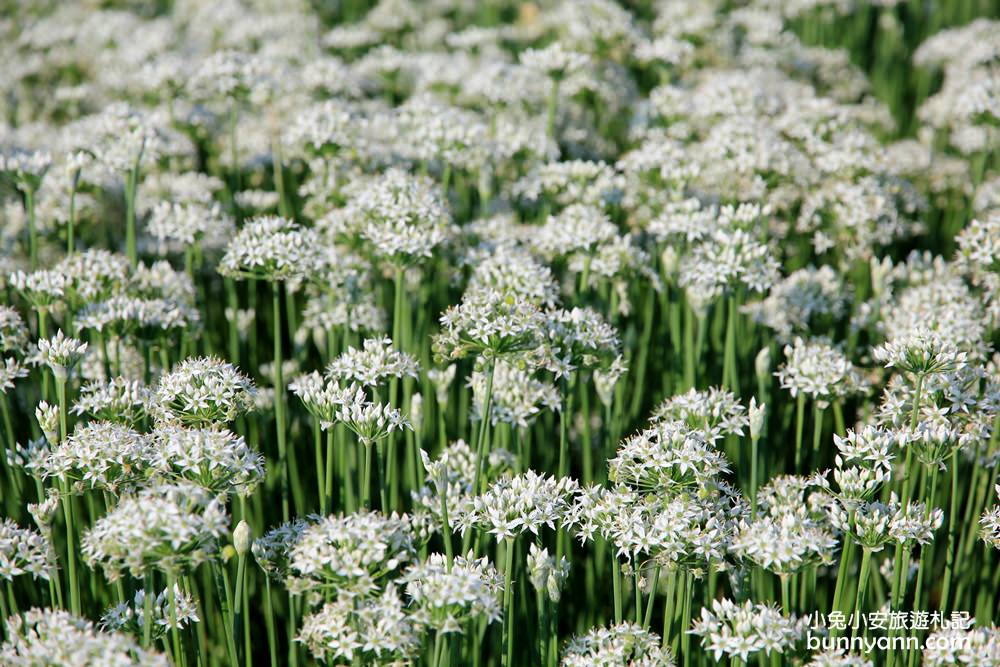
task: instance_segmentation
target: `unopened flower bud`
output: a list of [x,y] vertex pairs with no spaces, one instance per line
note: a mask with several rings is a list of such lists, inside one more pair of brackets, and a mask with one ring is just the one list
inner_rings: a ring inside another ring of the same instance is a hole
[[760,437],[763,430],[766,414],[766,404],[762,403],[758,407],[755,397],[752,397],[748,409],[750,434],[753,441],[757,441]]
[[660,255],[661,263],[664,276],[671,277],[675,274],[678,266],[679,258],[677,250],[671,246],[667,246]]
[[411,396],[410,411],[410,419],[413,430],[418,433],[422,431],[423,405],[422,393],[416,392]]
[[51,443],[58,443],[59,439],[59,415],[57,407],[49,404],[45,401],[41,401],[36,407],[35,414],[37,420],[45,438]]
[[771,362],[771,352],[769,347],[764,347],[757,353],[755,360],[755,372],[759,383],[766,384],[770,376]]
[[891,270],[893,265],[891,258],[888,257],[880,259],[873,257],[870,261],[870,273],[873,296],[878,297],[884,293],[886,286],[886,278]]
[[245,520],[241,520],[233,531],[233,543],[238,555],[242,556],[246,554],[250,547],[251,539],[251,531],[249,526]]

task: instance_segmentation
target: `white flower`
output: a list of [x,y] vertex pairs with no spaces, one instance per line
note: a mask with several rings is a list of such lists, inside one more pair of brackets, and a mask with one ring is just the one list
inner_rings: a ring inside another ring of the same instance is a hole
[[711,609],[703,607],[700,618],[693,623],[691,632],[701,637],[705,650],[711,653],[717,662],[723,655],[739,657],[743,662],[748,662],[750,656],[762,652],[770,656],[773,652],[782,653],[792,650],[805,633],[806,625],[794,617],[783,616],[779,608],[764,604],[754,604],[751,600],[740,604],[725,598],[712,601]]
[[148,461],[153,472],[169,481],[189,480],[196,483],[215,494],[224,495],[234,492],[244,497],[249,496],[264,477],[264,459],[247,445],[243,438],[225,430],[213,428],[186,428],[178,426],[165,425],[156,429],[150,436],[151,444]]
[[360,599],[341,597],[325,604],[320,610],[306,615],[296,640],[306,645],[316,659],[333,664],[344,660],[351,661],[360,659],[369,664],[406,664],[420,646],[422,625],[403,603],[395,587],[391,585],[378,597]]
[[791,345],[786,346],[784,350],[787,360],[775,374],[779,378],[782,388],[788,389],[794,398],[801,393],[824,405],[831,400],[863,391],[867,385],[860,373],[843,353],[822,340],[804,340],[798,337]]
[[354,221],[362,237],[370,243],[377,255],[397,264],[406,264],[431,257],[434,250],[452,236],[450,213],[440,198],[439,189],[430,179],[417,177],[399,169],[390,169],[375,179],[366,182],[348,203],[347,212],[350,219]]
[[338,406],[334,413],[332,423],[342,423],[355,433],[361,442],[367,446],[387,437],[393,432],[412,428],[408,420],[400,411],[388,404],[369,401],[361,387],[352,385],[338,402]]
[[124,634],[98,632],[89,621],[75,617],[66,611],[31,609],[21,615],[10,616],[7,621],[7,640],[0,648],[0,663],[12,666],[28,666],[60,664],[69,667],[123,667],[131,665],[138,667],[169,667],[170,662],[166,657],[154,652],[140,648],[138,642]]
[[461,633],[469,619],[484,618],[489,624],[501,619],[501,597],[503,590],[503,578],[486,557],[480,559],[456,557],[450,568],[443,554],[435,553],[430,555],[426,561],[413,564],[403,573],[401,580],[411,601],[414,618],[426,627],[445,633]]
[[527,558],[527,567],[529,574],[529,580],[539,595],[547,595],[548,599],[555,603],[560,601],[562,589],[568,577],[570,569],[570,562],[562,556],[557,564],[554,556],[550,555],[546,548],[540,548],[533,542],[529,547]]
[[219,264],[219,273],[239,279],[254,278],[273,282],[282,281],[298,282],[307,276],[318,263],[320,244],[315,231],[301,227],[290,220],[273,216],[267,216],[254,219],[246,223],[229,243],[225,254]]
[[625,667],[642,665],[648,667],[672,667],[675,663],[670,648],[662,647],[660,637],[636,624],[623,623],[615,626],[594,628],[582,635],[576,635],[567,642],[560,663],[561,667],[592,667],[598,665],[605,667]]
[[440,316],[441,332],[433,339],[433,348],[437,356],[450,360],[462,358],[470,354],[488,354],[494,357],[503,356],[534,349],[541,344],[544,333],[545,319],[539,307],[525,297],[488,288],[478,288],[465,292],[459,305],[451,306]]
[[419,364],[413,356],[393,348],[391,339],[384,337],[363,340],[361,349],[350,347],[327,365],[326,371],[327,377],[336,382],[357,383],[369,387],[376,387],[386,378],[418,377]]
[[415,555],[413,536],[406,518],[394,514],[387,516],[380,513],[363,511],[343,516],[329,516],[308,526],[294,542],[288,556],[289,572],[286,584],[291,590],[328,592],[338,597],[368,596],[382,587],[384,578],[405,566]]
[[60,329],[53,338],[38,340],[38,362],[49,366],[56,378],[64,380],[68,377],[69,372],[83,356],[87,349],[87,344],[77,339],[65,336]]
[[253,382],[232,365],[219,359],[204,357],[185,359],[170,372],[161,377],[156,390],[156,401],[164,419],[190,425],[224,424],[233,421],[253,408],[256,390]]
[[189,482],[173,484],[158,484],[139,491],[136,495],[122,498],[117,506],[85,532],[81,541],[82,556],[91,567],[101,566],[109,580],[116,580],[126,569],[136,578],[154,569],[178,573],[187,571],[216,556],[219,540],[228,535],[229,520],[222,502],[201,487]]
[[[145,616],[145,599],[146,593],[144,589],[138,589],[132,599],[111,607],[101,617],[101,628],[106,631],[124,631],[140,639],[143,635]],[[152,616],[154,623],[151,634],[152,640],[160,640],[172,626],[169,590],[165,589],[154,596],[152,603]],[[200,621],[194,599],[175,584],[174,591],[174,599],[176,618],[176,627],[181,628]]]
[[80,492],[88,488],[102,489],[116,494],[141,482],[144,478],[150,453],[148,437],[125,425],[99,421],[89,423],[77,429],[64,441],[53,447],[38,463],[36,468],[43,478],[54,477],[70,482],[72,490]]
[[454,510],[463,534],[471,527],[481,528],[494,535],[498,541],[513,538],[526,532],[537,535],[544,525],[554,530],[557,522],[562,521],[577,487],[576,482],[568,478],[556,478],[538,474],[530,470],[523,474],[497,480],[481,495],[473,498]]
[[925,328],[917,328],[900,338],[886,343],[875,348],[872,353],[875,360],[884,363],[886,367],[895,367],[902,371],[920,376],[957,370],[965,366],[968,353],[960,351],[953,345],[936,332]]
[[19,527],[12,519],[4,519],[0,526],[0,577],[10,581],[22,574],[31,573],[34,578],[49,579],[56,569],[55,554],[54,549],[46,537],[36,531]]
[[522,65],[540,72],[555,79],[561,79],[585,67],[590,63],[590,59],[586,54],[567,50],[561,42],[556,41],[546,47],[539,49],[527,49],[520,54],[520,61]]

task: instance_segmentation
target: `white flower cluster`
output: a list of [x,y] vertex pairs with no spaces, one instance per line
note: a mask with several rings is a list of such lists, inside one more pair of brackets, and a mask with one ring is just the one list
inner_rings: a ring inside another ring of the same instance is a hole
[[265,216],[248,221],[230,241],[219,265],[220,273],[240,279],[253,278],[274,282],[281,281],[297,281],[308,275],[317,262],[318,240],[314,230],[301,227],[288,219],[272,216]]
[[255,390],[253,382],[232,365],[219,359],[206,357],[186,359],[160,378],[156,391],[156,398],[161,415],[166,420],[188,425],[226,424],[253,409]]
[[782,388],[788,389],[793,397],[797,397],[800,393],[823,405],[835,400],[864,391],[866,387],[866,383],[860,372],[847,358],[844,354],[823,340],[805,340],[798,338],[792,344],[785,347],[784,352],[787,360],[775,374],[779,378]]
[[96,630],[91,622],[74,616],[63,610],[31,609],[22,614],[7,618],[7,639],[0,648],[0,662],[11,667],[31,667],[39,665],[65,665],[69,667],[119,667],[131,665],[146,667],[169,667],[170,663],[167,657],[148,649],[142,649],[137,641],[121,633],[107,633]]
[[9,581],[20,575],[28,573],[35,578],[50,579],[55,569],[55,554],[52,546],[43,535],[33,530],[21,528],[12,519],[4,519],[0,526],[0,577]]
[[325,592],[349,599],[356,596],[364,597],[381,588],[382,579],[402,568],[415,557],[414,537],[405,517],[363,511],[346,516],[330,516],[313,523],[304,529],[291,547],[288,555],[289,571],[287,583],[291,590]]
[[783,615],[776,607],[749,601],[739,604],[726,598],[712,601],[711,609],[703,607],[700,618],[694,623],[691,631],[702,638],[704,647],[718,661],[725,655],[748,661],[751,656],[761,652],[766,654],[791,652],[805,633],[807,619],[800,620]]
[[615,626],[594,628],[582,635],[575,636],[567,643],[560,663],[561,667],[573,667],[642,665],[649,667],[672,667],[675,663],[670,649],[661,647],[660,637],[636,624],[624,623]]
[[[142,638],[145,620],[145,604],[146,590],[138,589],[130,602],[126,601],[109,608],[101,617],[101,629],[110,632],[120,631],[128,633],[138,638]],[[151,633],[152,639],[160,639],[174,624],[171,619],[170,595],[168,590],[164,590],[154,596],[152,603],[152,612],[153,624]],[[194,600],[176,584],[173,593],[175,608],[176,627],[181,628],[200,621]]]
[[125,497],[107,514],[99,519],[82,535],[81,548],[85,561],[93,567],[100,566],[109,580],[117,580],[125,570],[138,577],[154,568],[165,571],[184,572],[217,556],[218,541],[228,533],[229,520],[223,503],[204,489],[190,482],[182,482],[174,484],[157,484],[140,490],[134,495]]
[[481,617],[490,623],[501,620],[501,596],[503,589],[503,578],[486,558],[456,557],[450,567],[443,554],[431,554],[426,561],[413,563],[400,578],[405,584],[407,597],[411,600],[413,617],[422,625],[442,633],[460,633],[468,620]]
[[511,539],[527,532],[538,535],[541,528],[545,526],[555,530],[557,522],[561,522],[577,487],[573,480],[567,477],[555,478],[529,471],[512,477],[504,477],[496,481],[481,495],[475,496],[459,507],[454,509],[463,534],[474,526],[480,528],[495,536],[497,540]]

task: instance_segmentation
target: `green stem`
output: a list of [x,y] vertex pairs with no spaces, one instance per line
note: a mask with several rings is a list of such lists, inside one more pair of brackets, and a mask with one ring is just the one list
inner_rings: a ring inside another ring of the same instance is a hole
[[780,574],[779,577],[781,589],[782,610],[786,616],[790,616],[792,612],[791,596],[790,589],[790,579],[788,575],[784,574]]
[[486,435],[489,426],[492,409],[492,399],[493,385],[496,362],[492,357],[489,362],[486,389],[480,423],[479,431],[477,435],[477,451],[476,474],[473,489],[473,494],[478,494],[483,490],[482,486],[485,482],[483,478],[483,472],[488,454],[488,441]]
[[322,516],[327,515],[327,498],[326,489],[324,455],[322,433],[320,427],[319,420],[314,417],[313,422],[314,456],[316,471],[319,502],[319,511]]
[[28,226],[28,243],[30,263],[30,267],[32,271],[37,270],[38,260],[38,245],[35,206],[35,191],[31,188],[26,188],[24,192]]
[[751,468],[750,491],[752,518],[756,518],[757,508],[757,487],[758,481],[759,441],[760,437],[751,437]]
[[274,282],[272,286],[272,327],[274,370],[274,390],[275,416],[278,446],[282,517],[283,521],[288,522],[290,515],[289,508],[288,487],[289,483],[287,454],[285,434],[285,418],[282,341],[282,313],[280,305],[280,283]]
[[820,447],[822,439],[824,411],[817,401],[814,407],[814,427],[812,449],[812,456],[813,466],[820,465],[820,458],[821,454]]
[[137,252],[136,218],[135,203],[138,184],[140,157],[126,176],[125,191],[126,215],[126,242],[128,259],[131,267],[135,269],[138,263]]
[[854,607],[854,615],[857,619],[865,604],[866,600],[867,588],[870,570],[871,558],[871,549],[867,548],[863,548],[860,574]]
[[796,398],[796,433],[795,462],[794,473],[802,473],[802,450],[804,423],[805,404],[806,398],[803,392],[799,392]]
[[454,554],[452,540],[452,533],[449,518],[447,500],[447,486],[443,489],[438,489],[438,492],[441,497],[442,525],[442,534],[445,546],[447,561],[447,569],[449,573],[453,567]]
[[726,322],[724,362],[724,387],[739,396],[740,392],[737,368],[736,345],[736,329],[738,313],[738,301],[736,295],[728,297],[728,310]]
[[[901,506],[905,507],[911,497],[914,479],[912,462],[913,456],[913,446],[907,446],[906,451],[904,473],[902,481]],[[911,431],[915,431],[919,422],[919,414],[923,381],[923,374],[917,374],[913,403],[911,412],[910,427]]]
[[554,142],[556,141],[556,133],[555,129],[557,108],[560,83],[558,78],[552,77],[551,84],[547,99],[546,112],[546,129],[547,137]]
[[951,467],[951,473],[950,504],[948,524],[948,536],[946,556],[946,564],[939,609],[946,614],[951,611],[950,598],[954,567],[956,544],[956,532],[957,528],[956,517],[958,507],[961,501],[958,496],[958,471],[959,463],[957,450],[952,456]]
[[648,630],[650,626],[652,618],[654,604],[657,592],[657,587],[660,574],[660,567],[658,566],[654,568],[654,571],[646,607],[645,615],[642,622],[643,629]]
[[60,495],[66,526],[68,582],[69,589],[70,607],[71,612],[78,617],[81,613],[80,592],[76,564],[76,542],[74,526],[74,512],[72,502],[72,497],[69,492],[68,483],[64,480],[60,480],[61,491]]
[[512,538],[505,538],[505,575],[504,598],[504,611],[502,629],[503,648],[504,652],[502,662],[503,667],[511,667],[513,663],[513,651],[512,612],[513,588],[512,583],[514,542]]
[[[323,504],[323,514],[325,514],[327,509],[333,507],[333,488],[334,466],[335,449],[334,428],[330,427],[326,432],[326,446],[325,473],[324,480],[325,486],[323,493],[325,500]],[[342,506],[341,510],[346,512],[346,508]]]
[[173,650],[174,657],[182,667],[186,667],[187,662],[186,655],[181,639],[177,618],[177,612],[175,582],[175,575],[167,569],[166,574],[168,592],[169,608],[169,617],[171,630]]
[[616,556],[613,556],[611,560],[613,579],[614,615],[616,624],[622,623],[623,617],[623,613],[620,565]]
[[149,647],[151,644],[151,640],[153,608],[153,600],[155,596],[154,581],[154,573],[151,571],[144,574],[144,595],[143,630],[142,643],[143,647]]
[[365,455],[363,470],[363,475],[360,492],[361,496],[361,507],[367,509],[371,509],[371,472],[373,465],[373,445],[370,443],[364,443]]
[[273,609],[272,603],[270,579],[265,572],[264,605],[265,603],[265,621],[268,644],[270,663],[270,667],[277,667],[278,663],[277,656],[277,643]]

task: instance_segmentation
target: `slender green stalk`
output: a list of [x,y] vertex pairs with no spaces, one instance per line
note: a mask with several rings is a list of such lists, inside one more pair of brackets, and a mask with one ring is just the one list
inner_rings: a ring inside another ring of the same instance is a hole
[[5,629],[7,626],[7,619],[10,617],[11,613],[4,595],[0,595],[0,617],[0,621]]
[[854,606],[854,617],[858,618],[865,606],[870,570],[872,550],[868,548],[862,548],[862,558],[857,591]]
[[[913,447],[906,447],[906,452],[901,494],[901,506],[905,507],[910,499],[915,480],[913,473]],[[919,415],[923,382],[923,374],[917,374],[910,423],[910,430],[915,430],[919,422]]]
[[141,151],[139,156],[130,171],[126,174],[125,187],[126,221],[126,237],[127,255],[130,265],[134,270],[138,263],[136,221],[136,197],[138,185],[141,156]]
[[618,624],[623,621],[623,606],[622,595],[621,572],[621,566],[616,557],[613,556],[611,560],[614,604],[614,613],[615,623]]
[[[322,513],[325,514],[328,509],[333,507],[333,486],[335,449],[334,428],[331,427],[326,430],[326,448],[325,461],[324,488],[322,492],[324,499],[322,506]],[[346,507],[342,504],[340,509],[346,512]]]
[[650,590],[647,602],[645,614],[642,623],[643,629],[648,630],[651,624],[654,604],[657,592],[657,588],[660,575],[660,566],[655,566],[653,573],[653,577],[651,581]]
[[957,523],[956,519],[957,511],[960,501],[958,494],[958,474],[959,462],[957,449],[951,458],[950,467],[950,484],[948,530],[945,571],[942,586],[941,600],[939,606],[940,610],[946,614],[951,611],[951,602],[950,598],[955,560]]
[[513,634],[512,630],[513,618],[513,582],[512,578],[513,572],[513,562],[514,540],[506,537],[505,544],[505,574],[504,597],[504,613],[502,627],[503,656],[502,665],[509,667],[513,666]]
[[326,474],[326,467],[324,463],[324,455],[322,433],[320,427],[319,420],[314,417],[313,422],[314,460],[316,471],[320,515],[327,515],[327,500],[325,474]]
[[380,508],[384,513],[388,514],[390,510],[388,495],[387,472],[385,450],[387,443],[387,438],[382,438],[375,444],[375,448],[377,459],[377,469],[379,472],[379,484]]
[[486,390],[483,404],[483,408],[477,440],[477,460],[476,475],[473,488],[474,493],[480,493],[484,488],[483,472],[489,452],[487,433],[492,412],[492,397],[496,360],[491,358],[488,363]]
[[67,565],[70,609],[73,614],[79,616],[81,612],[80,591],[76,563],[76,540],[74,524],[74,512],[72,498],[66,480],[60,480],[60,495],[66,527],[67,547]]
[[812,455],[813,465],[816,466],[820,465],[822,435],[823,431],[824,410],[816,400],[814,407],[814,427],[813,432]]
[[361,499],[361,507],[367,509],[371,509],[371,472],[373,465],[373,450],[374,446],[370,443],[363,443],[365,452],[364,457],[363,474],[360,491]]
[[222,615],[228,656],[231,667],[238,667],[238,654],[235,639],[235,630],[234,609],[232,589],[230,585],[227,567],[225,563],[214,563],[213,567],[215,571],[216,587],[220,597],[219,601]]
[[673,620],[675,616],[675,605],[678,579],[680,575],[676,570],[668,573],[667,587],[664,595],[663,614],[663,621],[661,635],[661,646],[666,647],[672,644],[672,638]]
[[689,632],[691,624],[692,607],[692,603],[694,595],[693,576],[690,572],[685,572],[684,596],[682,602],[682,612],[680,629],[680,645],[683,661],[683,665],[686,667],[691,664],[692,653],[690,644],[691,640],[691,636]]
[[[933,568],[933,542],[922,546],[919,560],[916,580],[914,605],[923,605],[930,592],[924,591],[923,583],[925,574],[930,574]],[[938,471],[936,464],[926,467],[924,495],[921,499],[925,504],[925,521],[929,519],[930,515],[934,508],[934,499],[936,495]]]
[[[849,569],[853,561],[853,556],[854,542],[845,534],[843,546],[841,552],[831,611],[843,611],[844,595]],[[848,519],[849,525],[853,525],[855,513],[852,510]],[[836,628],[830,632],[837,633]]]
[[556,119],[560,82],[558,77],[552,77],[546,105],[546,133],[548,138],[554,142],[556,139]]
[[727,298],[728,308],[725,337],[723,387],[731,391],[739,397],[740,391],[737,367],[736,344],[736,334],[738,311],[738,299],[733,295]]
[[804,418],[806,397],[804,393],[800,392],[796,398],[796,413],[795,456],[794,469],[796,473],[802,473],[803,443]]
[[452,533],[449,519],[447,499],[447,488],[438,490],[441,500],[442,524],[442,534],[446,552],[447,564],[447,569],[449,573],[452,569],[454,558],[454,553],[452,541]]
[[290,519],[289,504],[289,479],[286,441],[283,368],[282,335],[282,313],[280,301],[280,282],[272,282],[272,325],[274,373],[274,391],[275,417],[279,458],[279,466],[282,518],[286,522]]
[[231,278],[227,277],[223,280],[225,288],[227,301],[227,308],[231,313],[231,318],[228,322],[227,332],[228,334],[228,349],[229,361],[239,367],[240,360],[239,319],[239,301],[235,281]]
[[750,481],[751,517],[756,519],[757,509],[757,489],[759,477],[758,469],[759,453],[759,443],[760,437],[751,437],[751,464]]
[[32,271],[36,270],[38,266],[38,246],[36,216],[35,205],[35,193],[33,188],[29,187],[24,189],[25,207],[27,215],[28,233],[29,264]]
[[150,571],[144,574],[144,598],[142,645],[148,648],[151,644],[152,619],[153,615],[153,600],[155,596],[154,579],[154,573]]
[[268,644],[270,667],[277,667],[278,663],[277,656],[277,644],[274,615],[272,603],[271,588],[270,577],[265,573],[264,603],[265,609],[265,622]]
[[[181,638],[177,618],[176,587],[176,577],[171,571],[167,570],[166,573],[169,607],[169,617],[174,658],[181,667],[186,667],[187,663],[186,653]],[[153,592],[147,592],[148,598]]]
[[640,625],[643,621],[642,596],[641,587],[641,569],[639,565],[637,555],[633,559],[634,602],[634,622]]

